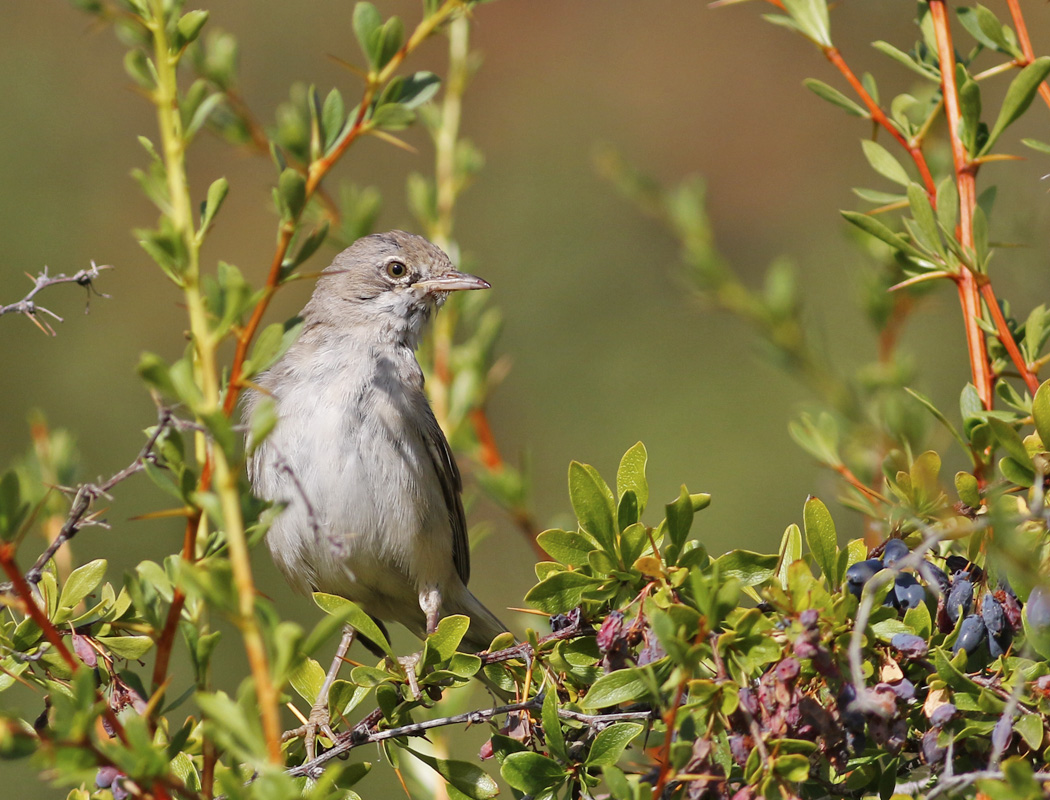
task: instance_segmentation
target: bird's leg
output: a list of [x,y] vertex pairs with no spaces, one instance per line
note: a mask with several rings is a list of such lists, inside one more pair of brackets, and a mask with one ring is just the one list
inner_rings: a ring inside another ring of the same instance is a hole
[[330,717],[328,709],[330,691],[348,650],[354,639],[356,631],[351,627],[346,626],[333,660],[311,710],[307,723],[292,733],[303,736],[308,762],[313,760],[315,756],[316,739],[319,732],[334,741],[335,735],[330,726]]
[[[419,605],[426,618],[426,631],[428,635],[436,631],[440,617],[441,603],[442,599],[440,589],[435,586],[426,586],[419,593]],[[422,655],[422,652],[399,658],[398,662],[405,670],[406,676],[413,698],[418,701],[422,699],[422,694],[416,674],[416,668]]]
[[440,617],[442,601],[440,589],[436,586],[428,586],[419,592],[419,604],[426,617],[426,630],[428,635],[436,631]]

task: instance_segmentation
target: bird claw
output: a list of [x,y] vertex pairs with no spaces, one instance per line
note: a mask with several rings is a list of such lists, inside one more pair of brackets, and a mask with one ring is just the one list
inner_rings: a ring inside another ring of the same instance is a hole
[[294,729],[285,732],[282,736],[282,741],[303,737],[306,753],[306,763],[313,761],[316,755],[316,740],[320,734],[334,743],[336,736],[330,725],[330,716],[326,705],[316,704],[312,708],[306,723]]
[[408,656],[399,657],[397,662],[401,665],[405,672],[411,694],[415,701],[421,701],[423,697],[416,674],[416,669],[422,657],[422,651]]

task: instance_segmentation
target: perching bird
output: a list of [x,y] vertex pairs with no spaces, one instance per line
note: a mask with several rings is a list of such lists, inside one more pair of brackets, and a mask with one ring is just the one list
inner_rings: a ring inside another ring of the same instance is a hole
[[[461,478],[453,454],[424,393],[424,377],[414,353],[426,325],[452,291],[489,288],[485,280],[456,271],[445,253],[426,239],[400,230],[360,238],[323,272],[302,314],[303,326],[299,339],[273,367],[260,376],[246,403],[246,419],[266,394],[275,401],[278,420],[272,432],[255,450],[247,470],[257,496],[286,505],[268,530],[267,541],[276,565],[297,591],[322,591],[351,599],[376,619],[399,622],[421,637],[434,630],[442,615],[463,614],[471,619],[463,644],[479,652],[507,628],[466,588],[470,569],[466,522],[461,499]],[[328,736],[327,693],[353,636],[347,631],[305,731],[308,759],[313,757],[313,738],[318,728]]]

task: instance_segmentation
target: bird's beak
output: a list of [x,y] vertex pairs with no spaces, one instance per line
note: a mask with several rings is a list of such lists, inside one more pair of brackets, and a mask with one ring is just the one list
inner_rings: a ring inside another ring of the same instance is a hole
[[490,288],[490,284],[483,279],[472,275],[456,271],[452,271],[429,280],[417,281],[412,288],[418,288],[428,292],[448,292],[452,291],[485,289]]

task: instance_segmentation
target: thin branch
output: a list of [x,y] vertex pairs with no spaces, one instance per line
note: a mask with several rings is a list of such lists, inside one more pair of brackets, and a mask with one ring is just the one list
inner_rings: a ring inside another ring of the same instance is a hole
[[0,316],[11,313],[21,314],[31,320],[39,328],[50,336],[58,335],[47,321],[38,316],[44,314],[59,322],[64,322],[63,318],[49,309],[36,303],[34,299],[39,292],[51,286],[61,284],[74,283],[86,287],[88,294],[88,301],[85,308],[85,313],[89,312],[91,292],[108,299],[109,295],[98,291],[94,284],[101,270],[112,269],[112,265],[97,265],[92,260],[90,268],[83,269],[69,276],[62,274],[50,276],[46,265],[41,273],[34,278],[29,276],[33,282],[33,288],[19,301],[0,307]]
[[[927,800],[932,800],[943,795],[952,796],[959,790],[972,785],[981,780],[995,780],[1002,781],[1007,779],[1004,772],[992,770],[970,772],[952,776],[943,777],[926,796]],[[1050,781],[1050,772],[1036,772],[1031,776],[1034,781],[1041,782]]]
[[[1017,37],[1018,43],[1024,55],[1024,60],[1018,66],[1025,66],[1035,60],[1034,50],[1018,0],[1006,0]],[[1050,107],[1050,87],[1044,82],[1039,85],[1039,94],[1046,104]]]
[[[66,520],[58,534],[25,574],[25,580],[31,584],[39,583],[46,565],[59,549],[82,529],[90,525],[109,527],[103,522],[88,518],[87,515],[94,501],[100,497],[109,498],[109,492],[121,482],[143,470],[146,462],[152,460],[152,449],[163,432],[171,425],[172,419],[171,410],[164,408],[160,411],[158,422],[155,429],[138,455],[129,465],[100,483],[84,483],[75,488],[62,489],[68,493],[74,493],[74,499]],[[0,594],[11,592],[13,587],[11,583],[0,584]]]

